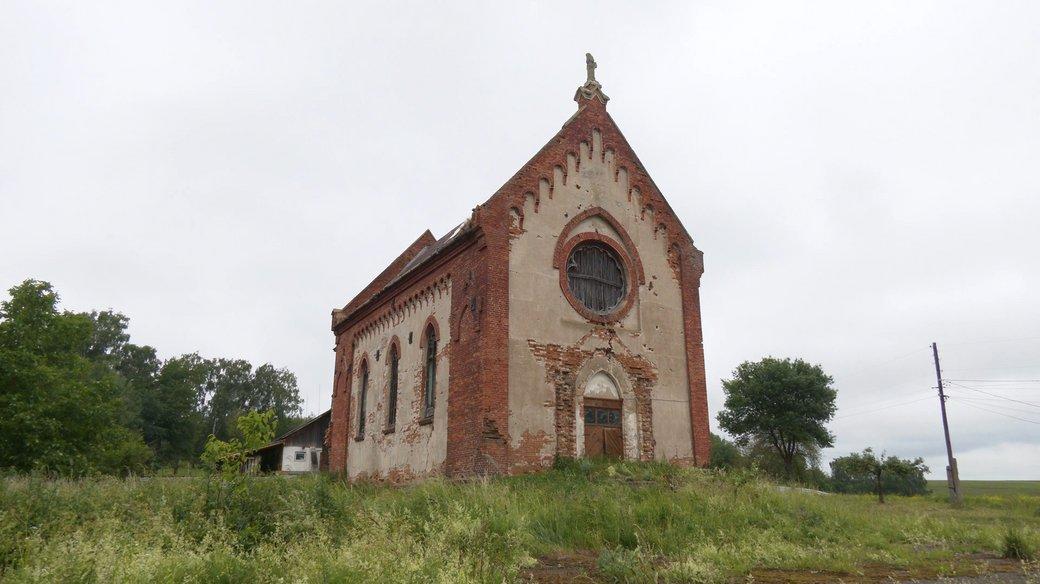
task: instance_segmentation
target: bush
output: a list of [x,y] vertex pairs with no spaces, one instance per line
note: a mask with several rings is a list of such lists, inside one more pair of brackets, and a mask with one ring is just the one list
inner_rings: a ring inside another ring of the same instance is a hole
[[883,503],[883,494],[896,494],[905,496],[924,495],[930,493],[925,476],[929,469],[921,458],[911,459],[902,459],[884,454],[878,455],[871,448],[867,448],[861,453],[854,453],[834,459],[831,463],[831,483],[834,490],[841,493],[875,493]]
[[1016,560],[1031,561],[1036,555],[1035,551],[1021,530],[1009,526],[1003,536],[1002,547],[1002,557]]
[[715,469],[732,469],[742,465],[742,460],[743,456],[738,446],[732,442],[711,432],[710,437],[711,443],[709,467]]
[[629,549],[619,547],[614,549],[606,549],[600,555],[597,561],[597,566],[601,574],[606,577],[609,581],[628,584],[633,583],[654,582],[654,574],[653,565],[641,548]]

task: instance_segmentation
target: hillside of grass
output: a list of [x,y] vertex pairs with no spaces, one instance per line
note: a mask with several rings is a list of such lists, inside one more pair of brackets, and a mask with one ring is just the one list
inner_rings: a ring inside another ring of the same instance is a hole
[[0,576],[4,582],[510,582],[538,577],[545,565],[560,566],[564,573],[586,573],[593,582],[711,582],[741,579],[753,571],[810,570],[849,574],[892,568],[948,573],[977,569],[969,561],[981,554],[998,555],[1009,527],[1035,546],[1040,538],[1040,495],[970,496],[962,508],[952,509],[940,497],[892,498],[882,506],[869,496],[825,495],[780,490],[757,477],[643,463],[594,464],[582,461],[541,474],[464,483],[433,480],[405,487],[348,484],[327,476],[231,478],[209,477],[57,480],[11,477],[0,480]]
[[[961,480],[961,489],[964,494],[970,496],[1005,495],[1027,495],[1040,497],[1040,481],[1022,480],[992,481],[982,480]],[[947,493],[947,487],[946,480],[930,480],[927,487],[936,493]]]

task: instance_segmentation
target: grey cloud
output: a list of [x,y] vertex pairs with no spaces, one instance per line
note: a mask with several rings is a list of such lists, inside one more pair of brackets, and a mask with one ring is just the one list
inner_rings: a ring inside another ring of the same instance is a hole
[[[131,316],[133,337],[170,355],[190,351],[273,362],[296,370],[310,411],[328,408],[332,361],[329,310],[344,303],[426,227],[441,235],[482,202],[546,141],[573,111],[572,91],[583,80],[583,53],[594,52],[613,115],[706,255],[702,296],[712,412],[722,406],[720,382],[739,361],[769,354],[805,357],[834,373],[843,415],[926,394],[935,385],[926,344],[939,340],[946,368],[960,377],[1040,379],[1040,258],[1036,222],[1040,218],[1039,9],[1034,3],[928,2],[661,3],[639,7],[625,2],[418,5],[266,2],[48,3],[14,1],[0,10],[0,283],[7,287],[29,276],[53,281],[71,309],[114,307]],[[950,416],[964,476],[1037,478],[1013,458],[1036,450],[1037,426],[960,406],[953,399]],[[942,443],[935,400],[837,419],[835,455],[871,445],[905,456],[927,455],[937,475],[942,473]],[[1026,388],[1014,393],[1040,402],[1040,391]]]

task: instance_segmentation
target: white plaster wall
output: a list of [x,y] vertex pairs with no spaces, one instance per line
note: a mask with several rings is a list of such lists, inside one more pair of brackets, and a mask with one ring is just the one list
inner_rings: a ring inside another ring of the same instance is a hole
[[[510,441],[515,448],[525,434],[544,434],[550,437],[545,449],[550,457],[555,448],[554,410],[555,390],[546,379],[545,368],[533,355],[528,341],[573,346],[594,327],[573,309],[561,292],[558,273],[552,264],[558,237],[570,218],[590,207],[601,207],[609,212],[629,234],[642,262],[646,283],[636,289],[637,299],[627,316],[613,327],[625,349],[656,364],[657,384],[652,393],[655,456],[660,459],[692,457],[691,429],[680,287],[668,262],[667,235],[655,232],[654,212],[642,212],[642,196],[629,189],[626,172],[616,168],[613,152],[604,150],[598,133],[588,138],[589,145],[581,147],[578,157],[567,157],[565,177],[556,171],[552,186],[542,180],[537,213],[533,198],[529,196],[522,211],[524,233],[514,239],[510,254],[509,371]],[[568,237],[583,231],[595,231],[621,242],[616,232],[604,221],[591,218],[580,223]],[[603,347],[606,342],[594,337],[584,341],[583,349]]]
[[[293,473],[300,472],[316,472],[320,466],[321,456],[321,447],[316,447],[283,446],[282,451],[282,456],[281,471]],[[299,451],[304,452],[304,459],[300,461],[295,460],[295,453]],[[318,465],[312,465],[311,460],[312,452],[316,452]]]
[[[362,337],[354,350],[351,418],[348,439],[347,473],[350,478],[408,478],[433,474],[441,469],[447,453],[447,410],[449,379],[449,360],[447,356],[450,343],[449,317],[451,304],[450,283],[446,281],[419,302],[408,306]],[[425,364],[423,338],[424,327],[431,314],[437,321],[439,331],[435,410],[432,424],[419,424],[422,406],[421,372]],[[397,422],[395,432],[387,433],[389,370],[388,350],[394,334],[398,337],[400,345]],[[367,395],[367,419],[364,440],[355,441],[360,390],[359,375],[361,360],[367,353],[369,368],[369,383]],[[380,354],[379,362],[374,359],[377,349]],[[413,340],[409,344],[409,332]]]

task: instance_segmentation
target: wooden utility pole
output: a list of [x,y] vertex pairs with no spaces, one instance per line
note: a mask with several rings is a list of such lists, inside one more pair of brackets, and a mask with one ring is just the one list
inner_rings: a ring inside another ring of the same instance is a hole
[[948,455],[947,478],[949,493],[949,499],[952,504],[961,504],[961,495],[958,470],[956,460],[953,456],[945,404],[946,398],[944,391],[938,354],[937,344],[933,342],[932,345],[940,402],[942,421],[945,439],[946,450]]

